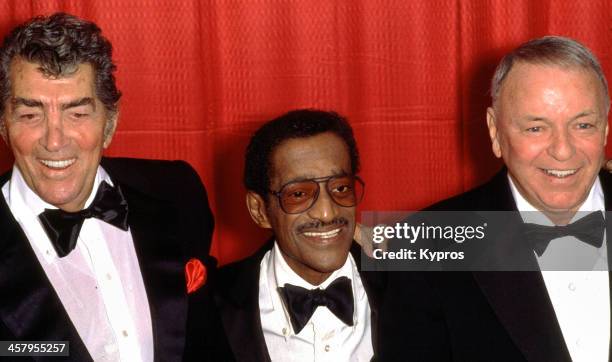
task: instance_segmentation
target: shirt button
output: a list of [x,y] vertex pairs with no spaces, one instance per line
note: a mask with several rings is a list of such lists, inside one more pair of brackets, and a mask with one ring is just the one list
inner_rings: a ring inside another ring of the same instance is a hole
[[123,330],[122,333],[124,337],[127,337],[128,336],[128,332],[125,330]]
[[324,352],[329,352],[330,350],[330,346],[329,345],[325,345],[324,350],[326,351]]
[[285,337],[287,334],[287,328],[283,328],[282,331],[282,333]]
[[112,278],[111,274],[109,273],[107,273],[106,276],[107,280],[111,280]]
[[575,284],[570,282],[568,286],[568,289],[571,291],[575,291],[576,287]]

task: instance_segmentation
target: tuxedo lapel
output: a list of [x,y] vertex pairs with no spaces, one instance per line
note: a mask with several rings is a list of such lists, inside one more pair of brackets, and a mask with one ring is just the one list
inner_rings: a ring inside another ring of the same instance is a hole
[[[14,218],[3,196],[0,195],[0,258],[0,320],[13,335],[2,339],[11,339],[25,341],[70,341],[70,354],[68,361],[88,361],[92,360],[86,348],[40,264],[26,236]],[[10,176],[0,179],[0,185],[7,181]]]
[[378,348],[380,344],[378,340],[379,338],[378,322],[379,318],[379,307],[381,304],[381,297],[385,287],[386,287],[386,272],[382,271],[362,271],[361,266],[362,250],[357,243],[353,242],[350,252],[354,259],[361,278],[362,283],[366,292],[371,312],[371,333],[374,358],[380,354]]
[[[571,361],[569,353],[567,348],[543,279],[540,272],[473,272],[474,278],[500,321],[504,326],[515,343],[529,361]],[[505,168],[493,178],[483,189],[481,195],[480,205],[475,205],[475,210],[488,211],[517,211],[516,205],[510,189]]]
[[515,343],[529,361],[571,361],[569,354],[543,279],[540,272],[474,272],[474,276],[483,293],[500,321],[504,326]]
[[220,289],[215,298],[223,324],[227,338],[236,361],[270,361],[261,325],[259,305],[259,285],[260,263],[264,255],[274,244],[270,242],[253,256],[232,266],[232,270],[225,270],[225,276],[219,279]]
[[177,231],[180,227],[177,217],[178,213],[173,206],[166,202],[149,197],[130,187],[119,183],[128,202],[128,222],[133,240],[150,308],[154,343],[154,355],[156,361],[172,361],[182,359],[185,343],[185,334],[187,315],[187,298],[184,271],[185,263],[181,247],[182,241],[177,239]]

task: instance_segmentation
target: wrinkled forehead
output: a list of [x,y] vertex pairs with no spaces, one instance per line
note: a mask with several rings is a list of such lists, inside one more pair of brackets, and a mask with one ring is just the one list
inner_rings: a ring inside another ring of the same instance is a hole
[[591,67],[576,63],[562,63],[550,61],[538,61],[530,62],[519,60],[514,62],[511,69],[501,83],[499,91],[499,98],[503,99],[504,95],[508,95],[510,89],[515,92],[528,90],[535,80],[539,80],[546,81],[550,84],[557,84],[561,80],[557,77],[538,77],[542,74],[553,71],[562,76],[566,74],[579,75],[575,78],[585,83],[593,82],[596,86],[597,101],[601,101],[605,108],[606,114],[609,109],[610,104],[606,80],[601,78],[601,76]]

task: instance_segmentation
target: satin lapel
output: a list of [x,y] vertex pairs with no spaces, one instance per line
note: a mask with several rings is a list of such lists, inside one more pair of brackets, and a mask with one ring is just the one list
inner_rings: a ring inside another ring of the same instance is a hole
[[151,315],[154,344],[154,351],[155,361],[174,361],[181,360],[184,352],[187,314],[187,297],[184,270],[185,263],[181,247],[185,241],[177,240],[177,232],[179,225],[176,215],[178,214],[170,204],[149,197],[127,186],[120,184],[127,200],[129,209],[128,222],[133,239],[146,292]]
[[[0,318],[7,328],[11,331],[13,340],[30,341],[60,341],[65,340],[70,342],[70,361],[91,361],[92,359],[44,272],[25,235],[14,218],[3,197],[0,193],[0,297]],[[4,185],[5,177],[0,183]]]
[[[505,327],[513,340],[529,361],[572,361],[567,348],[543,279],[540,272],[473,272],[474,277],[483,293],[500,321]],[[482,211],[498,210],[503,211],[516,211],[516,205],[513,199],[505,170],[495,176],[486,188],[485,199],[480,207]]]
[[361,248],[354,241],[350,251],[355,261],[360,274],[361,280],[367,295],[371,313],[371,333],[374,356],[374,361],[379,354],[378,348],[380,343],[378,341],[379,332],[378,327],[380,299],[386,284],[386,271],[361,271],[361,258],[366,256],[362,256]]
[[[259,288],[260,262],[273,243],[268,243],[253,256],[242,262],[230,284],[225,287],[222,293],[218,293],[215,297],[227,337],[236,361],[270,361],[261,325],[259,306]],[[220,280],[221,283],[230,281]]]
[[571,361],[570,357],[559,326],[542,277],[540,272],[473,272],[474,276],[492,308],[500,321],[505,327],[513,340],[529,361]]

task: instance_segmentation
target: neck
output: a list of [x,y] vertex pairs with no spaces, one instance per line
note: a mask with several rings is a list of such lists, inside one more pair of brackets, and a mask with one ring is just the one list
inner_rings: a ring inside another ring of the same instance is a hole
[[306,272],[307,273],[297,271],[292,268],[300,277],[309,283],[315,286],[317,286],[323,283],[324,282],[331,276],[332,272],[326,273],[316,272],[318,271]]
[[314,286],[318,286],[328,279],[335,270],[327,271],[322,271],[315,269],[301,261],[297,259],[293,256],[288,254],[280,248],[279,248],[282,257],[291,270],[297,274],[301,278],[305,281]]
[[566,210],[564,211],[542,211],[543,214],[552,222],[556,225],[567,225],[571,220],[574,216],[578,210]]

